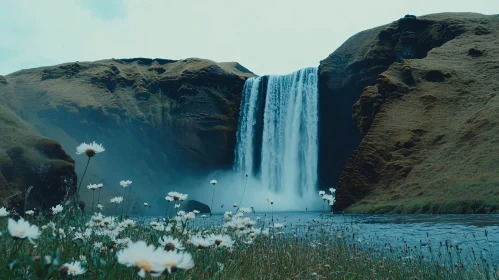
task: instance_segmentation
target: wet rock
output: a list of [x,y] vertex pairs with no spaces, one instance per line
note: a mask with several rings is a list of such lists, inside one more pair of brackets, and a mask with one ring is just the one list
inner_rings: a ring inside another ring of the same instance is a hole
[[191,212],[195,210],[201,211],[199,212],[202,213],[209,213],[211,212],[209,206],[196,200],[190,200],[186,202],[186,204],[181,209],[187,212]]

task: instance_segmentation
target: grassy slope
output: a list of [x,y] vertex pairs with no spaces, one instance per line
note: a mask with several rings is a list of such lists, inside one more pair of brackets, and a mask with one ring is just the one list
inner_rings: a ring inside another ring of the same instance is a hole
[[[427,58],[416,60],[408,60],[395,64],[387,71],[380,76],[386,82],[399,88],[400,97],[380,96],[384,101],[368,133],[364,138],[358,151],[373,158],[377,154],[376,182],[370,184],[371,190],[369,195],[348,209],[353,212],[420,212],[443,213],[477,213],[499,212],[499,184],[498,179],[499,155],[499,97],[497,93],[499,89],[499,44],[497,40],[499,24],[497,17],[477,20],[474,25],[470,25],[464,34],[440,47],[429,52]],[[425,77],[430,70],[438,70],[448,77],[441,82],[430,81]],[[416,83],[411,85],[404,82],[403,72],[409,68]],[[483,52],[483,56],[475,57],[469,55],[470,49],[477,49]],[[476,28],[485,23],[490,34],[482,34]],[[410,90],[406,93],[401,93],[402,86]]]

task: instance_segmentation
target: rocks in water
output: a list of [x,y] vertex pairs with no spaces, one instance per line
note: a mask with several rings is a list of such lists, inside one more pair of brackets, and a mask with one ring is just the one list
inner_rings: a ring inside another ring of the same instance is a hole
[[201,211],[199,212],[201,213],[210,213],[210,207],[207,205],[196,200],[189,200],[182,206],[182,210],[186,211],[187,212],[191,212],[195,210]]

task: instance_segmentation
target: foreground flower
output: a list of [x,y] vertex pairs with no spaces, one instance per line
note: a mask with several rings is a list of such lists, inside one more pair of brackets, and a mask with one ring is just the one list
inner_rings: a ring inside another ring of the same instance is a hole
[[234,243],[230,236],[226,235],[217,234],[213,234],[207,237],[209,238],[206,238],[212,242],[209,242],[216,245],[219,247],[233,248],[232,247]]
[[170,274],[175,272],[179,269],[183,269],[184,270],[190,269],[194,267],[194,262],[192,258],[192,255],[186,252],[170,251],[160,255],[161,257],[160,261],[163,263],[166,269]]
[[119,204],[120,203],[123,201],[123,197],[115,197],[111,199],[110,202],[113,203]]
[[60,204],[56,205],[57,206],[51,208],[53,214],[55,215],[62,212],[63,211],[63,207]]
[[131,185],[132,183],[132,181],[130,180],[122,180],[124,181],[120,181],[120,185],[124,187],[125,188]]
[[166,258],[165,251],[161,249],[157,249],[152,245],[148,245],[143,241],[136,242],[130,242],[127,248],[121,250],[117,252],[118,262],[129,267],[134,267],[139,268],[138,275],[143,278],[145,277],[147,273],[154,277],[159,277],[166,268],[166,267],[164,262]]
[[76,149],[78,151],[75,153],[79,154],[83,154],[84,153],[90,158],[94,156],[98,153],[104,152],[105,150],[102,144],[97,144],[94,140],[94,142],[89,144],[85,143],[80,144]]
[[9,211],[7,211],[5,207],[1,207],[0,210],[0,217],[4,217],[9,215]]
[[188,244],[189,243],[200,249],[204,249],[209,247],[212,245],[213,245],[214,240],[210,239],[206,239],[200,236],[193,236],[188,240]]
[[87,270],[81,267],[81,263],[79,261],[75,261],[71,263],[67,263],[63,264],[63,268],[64,266],[67,270],[67,274],[73,276],[80,275],[84,273]]
[[186,200],[188,197],[188,195],[187,194],[183,194],[178,192],[170,192],[169,191],[168,196],[173,197],[173,198],[176,202],[177,200],[180,201]]
[[173,237],[169,236],[163,236],[163,237],[159,239],[159,242],[166,251],[184,250],[185,248],[179,240]]
[[30,225],[29,222],[26,221],[22,218],[17,221],[13,220],[14,219],[9,218],[8,223],[8,228],[10,235],[14,237],[15,238],[22,238],[20,239],[28,238],[29,241],[33,244],[34,244],[33,239],[37,239],[39,237],[41,233],[38,227],[34,225]]
[[210,184],[215,185],[217,184],[217,180],[212,180],[211,179]]

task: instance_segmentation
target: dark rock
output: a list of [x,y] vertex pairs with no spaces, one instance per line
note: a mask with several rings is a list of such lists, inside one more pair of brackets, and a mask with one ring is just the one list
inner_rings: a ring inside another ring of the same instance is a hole
[[0,75],[0,84],[7,84],[7,80],[6,79],[4,76]]
[[484,52],[483,51],[476,48],[472,48],[468,50],[468,55],[472,57],[478,57],[482,56]]
[[490,29],[486,28],[488,27],[482,26],[477,26],[474,30],[474,34],[477,35],[487,35],[491,33]]
[[198,201],[194,200],[190,200],[186,202],[186,204],[181,209],[187,212],[191,212],[195,210],[201,211],[199,212],[201,213],[210,213],[210,207],[207,205]]
[[424,75],[425,80],[432,82],[442,82],[445,80],[446,76],[442,71],[438,70],[430,70]]

